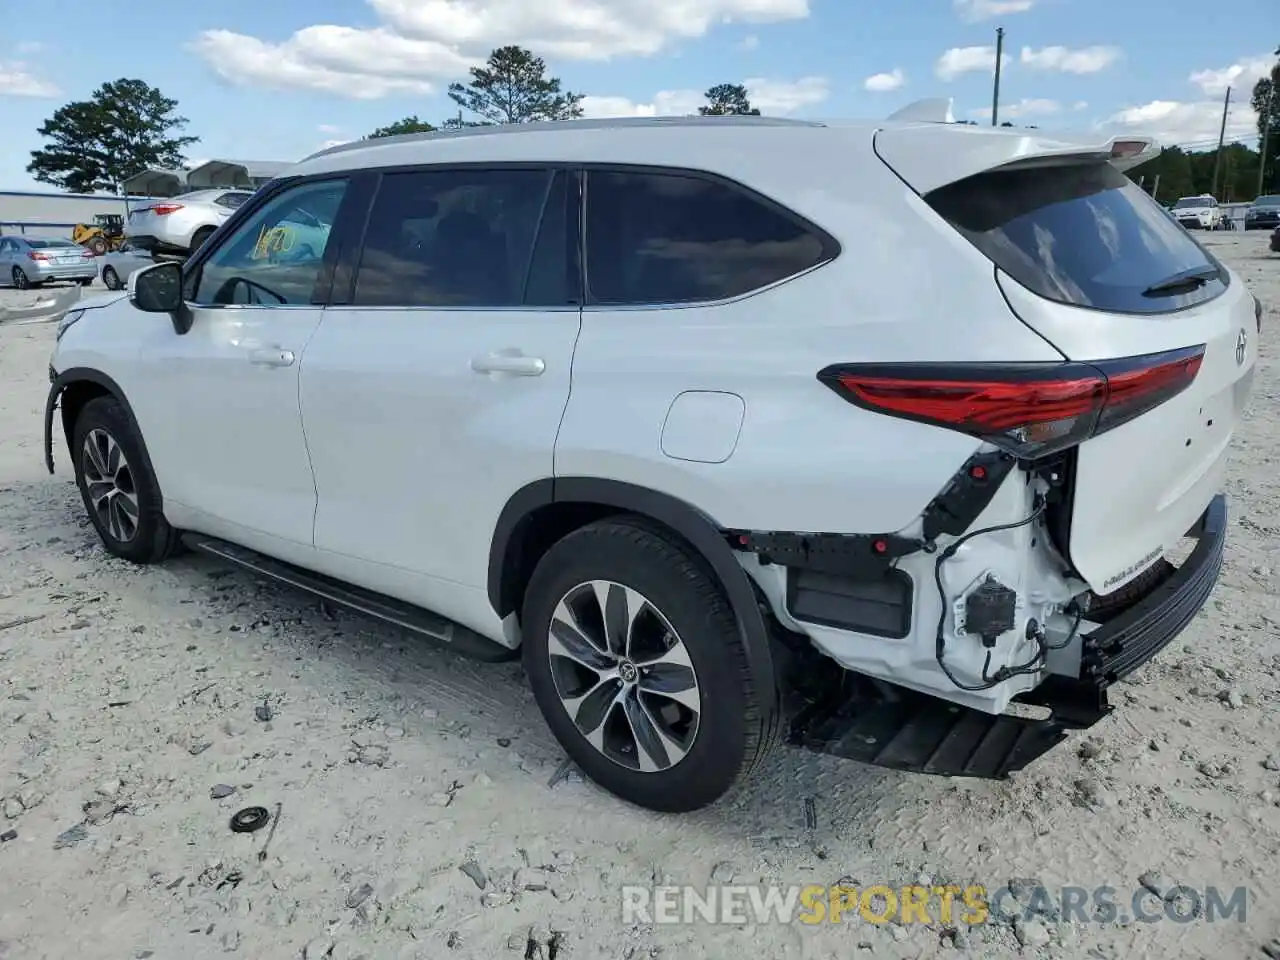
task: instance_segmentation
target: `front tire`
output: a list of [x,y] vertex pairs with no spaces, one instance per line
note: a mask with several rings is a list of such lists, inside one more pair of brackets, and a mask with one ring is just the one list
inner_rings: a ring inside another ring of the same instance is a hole
[[535,698],[556,739],[589,778],[620,798],[659,812],[687,812],[712,804],[752,772],[772,744],[761,692],[750,672],[733,612],[722,590],[690,547],[637,517],[595,522],[564,537],[543,556],[529,583],[523,613],[524,663]]
[[149,467],[143,443],[120,402],[113,397],[100,397],[89,401],[79,413],[72,429],[71,446],[76,482],[90,520],[109,554],[139,564],[159,563],[172,553],[178,537],[163,516],[158,484]]

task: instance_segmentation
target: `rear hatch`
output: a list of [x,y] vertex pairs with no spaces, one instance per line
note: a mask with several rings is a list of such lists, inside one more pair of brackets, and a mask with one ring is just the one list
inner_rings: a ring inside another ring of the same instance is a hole
[[993,262],[993,276],[1014,314],[1082,370],[1099,369],[1105,373],[1107,395],[1123,405],[1126,390],[1145,393],[1113,426],[1105,426],[1109,407],[1103,407],[1096,428],[1074,447],[1074,488],[1067,540],[1071,563],[1097,594],[1111,593],[1150,567],[1191,528],[1222,484],[1228,445],[1250,390],[1260,329],[1255,300],[1240,281],[1110,162],[1114,142],[1076,143],[1017,132],[975,131],[934,124],[883,130],[877,134],[876,151],[938,214]]

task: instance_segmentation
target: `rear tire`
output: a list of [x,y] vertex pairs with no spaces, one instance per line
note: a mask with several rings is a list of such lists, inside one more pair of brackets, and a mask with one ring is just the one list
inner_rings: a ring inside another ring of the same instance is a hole
[[38,286],[38,284],[33,284],[25,272],[19,266],[13,266],[11,273],[11,278],[13,286],[17,289],[24,290]]
[[123,288],[123,284],[115,270],[109,266],[105,266],[102,272],[102,279],[105,286],[110,290],[117,291]]
[[570,534],[551,547],[539,563],[529,583],[522,618],[524,664],[535,698],[556,739],[590,779],[624,800],[659,812],[689,812],[713,803],[751,773],[773,744],[760,689],[749,668],[734,614],[722,590],[690,547],[639,518],[618,518],[593,523]]
[[209,227],[205,227],[198,230],[193,234],[189,251],[189,255],[194,255],[215,231],[215,228]]
[[159,486],[150,468],[144,445],[120,401],[112,397],[100,397],[89,401],[79,413],[71,431],[71,450],[76,479],[86,511],[106,550],[114,556],[139,564],[158,563],[171,555],[177,543],[177,535],[163,516]]

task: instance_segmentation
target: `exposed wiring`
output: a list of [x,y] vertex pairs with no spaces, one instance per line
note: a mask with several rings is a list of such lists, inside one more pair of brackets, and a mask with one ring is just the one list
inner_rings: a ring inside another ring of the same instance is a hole
[[1045,649],[1048,651],[1054,651],[1063,649],[1070,645],[1075,639],[1084,616],[1084,610],[1077,604],[1073,601],[1069,608],[1074,608],[1075,614],[1074,622],[1066,638],[1059,643],[1050,645],[1046,644]]
[[1041,494],[1035,494],[1032,512],[1022,520],[983,528],[965,534],[949,545],[939,553],[935,561],[934,578],[941,605],[936,635],[935,658],[940,668],[956,687],[962,690],[974,692],[985,691],[1012,677],[1038,671],[1048,649],[1042,633],[1037,637],[1037,651],[1034,657],[1026,663],[1016,667],[1002,667],[992,676],[988,675],[992,654],[988,649],[981,673],[984,682],[979,684],[967,684],[958,679],[945,662],[945,623],[949,607],[942,579],[942,565],[948,560],[968,541],[981,535],[1020,528],[1033,523],[1042,516],[1047,506],[1047,501]]

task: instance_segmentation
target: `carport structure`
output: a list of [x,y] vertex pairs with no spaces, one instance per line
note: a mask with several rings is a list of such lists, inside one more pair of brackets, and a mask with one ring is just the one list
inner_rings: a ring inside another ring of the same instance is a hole
[[119,187],[125,196],[134,196],[156,198],[164,198],[176,196],[187,190],[186,171],[179,169],[152,168],[146,169],[123,181]]
[[255,190],[264,185],[289,165],[285,162],[269,161],[246,161],[215,159],[207,162],[187,172],[186,183],[189,190],[232,188]]

